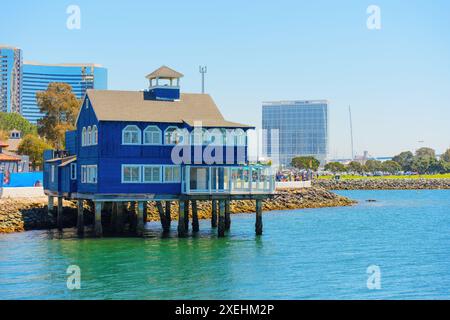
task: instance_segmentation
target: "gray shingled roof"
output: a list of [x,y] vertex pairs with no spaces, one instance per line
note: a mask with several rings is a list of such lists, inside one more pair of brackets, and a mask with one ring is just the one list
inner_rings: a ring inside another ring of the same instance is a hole
[[103,121],[147,122],[176,123],[186,123],[192,127],[196,121],[201,121],[203,127],[253,128],[252,126],[226,121],[210,96],[206,94],[181,94],[180,100],[172,101],[144,100],[144,92],[140,91],[124,91],[102,90],[87,90],[87,94],[98,120]]
[[180,78],[184,75],[164,65],[159,68],[146,76],[147,79],[153,79],[158,78],[163,79],[167,79]]

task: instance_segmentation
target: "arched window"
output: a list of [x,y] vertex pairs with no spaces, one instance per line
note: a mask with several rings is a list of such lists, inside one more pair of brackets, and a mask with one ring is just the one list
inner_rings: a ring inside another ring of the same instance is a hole
[[149,145],[160,145],[161,143],[161,136],[162,134],[160,129],[156,126],[148,126],[144,131],[144,144]]
[[131,145],[141,144],[141,131],[137,126],[133,125],[128,125],[123,129],[122,134],[122,144]]
[[203,132],[202,128],[196,127],[191,131],[191,143],[194,145],[202,145],[203,143]]
[[188,143],[189,137],[189,132],[185,129],[180,129],[176,127],[172,126],[170,126],[165,130],[164,135],[164,144],[169,145],[181,144]]
[[208,130],[207,135],[208,139],[208,143],[213,144],[211,145],[222,146],[224,143],[224,129],[220,129],[217,128],[213,129]]
[[92,141],[91,138],[92,140],[92,130],[90,126],[89,126],[87,130],[86,146],[87,144],[88,146],[91,145]]
[[94,125],[92,129],[92,145],[97,145],[98,143],[98,130],[96,125]]
[[86,145],[86,129],[84,126],[82,130],[81,141],[81,145],[84,146]]
[[234,132],[235,136],[235,145],[240,146],[245,146],[246,144],[246,133],[244,130],[240,129],[236,129]]
[[208,145],[210,142],[210,138],[208,134],[208,130],[204,128],[202,130],[202,144],[204,145]]

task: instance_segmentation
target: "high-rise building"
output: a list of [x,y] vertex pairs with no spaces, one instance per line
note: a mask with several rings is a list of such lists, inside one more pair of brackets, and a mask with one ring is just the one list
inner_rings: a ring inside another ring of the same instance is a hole
[[312,156],[324,163],[327,157],[328,151],[328,101],[324,100],[313,100],[309,101],[284,101],[264,102],[262,109],[263,148],[263,154],[283,166],[289,166],[292,159],[297,156]]
[[22,70],[22,54],[21,49],[10,46],[0,45],[0,112],[15,112],[20,113],[21,109],[21,92]]
[[107,69],[97,64],[46,64],[24,61],[23,66],[22,99],[22,115],[32,123],[36,123],[43,115],[40,111],[36,99],[36,93],[40,91],[45,91],[50,83],[55,82],[60,82],[70,84],[76,97],[81,99],[85,94],[87,89],[99,89],[103,90],[107,89]]

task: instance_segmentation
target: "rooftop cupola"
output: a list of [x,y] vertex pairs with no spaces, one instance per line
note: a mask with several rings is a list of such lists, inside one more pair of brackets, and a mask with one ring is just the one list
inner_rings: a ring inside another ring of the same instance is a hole
[[180,79],[184,75],[166,66],[162,66],[145,77],[149,80],[149,90],[144,92],[144,100],[167,100],[172,101],[180,99]]

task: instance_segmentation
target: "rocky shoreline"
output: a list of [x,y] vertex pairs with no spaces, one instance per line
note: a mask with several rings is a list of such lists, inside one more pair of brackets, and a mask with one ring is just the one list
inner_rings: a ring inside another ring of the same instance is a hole
[[[47,198],[39,198],[37,199],[0,199],[0,233],[5,233],[20,232],[28,230],[56,228],[56,216],[47,214]],[[278,191],[272,199],[264,201],[263,206],[263,211],[271,211],[342,206],[349,206],[355,204],[356,202],[348,198],[336,194],[321,188],[294,189]],[[250,213],[255,212],[255,206],[254,201],[241,200],[230,202],[230,211],[232,214],[243,213]],[[74,227],[76,224],[76,218],[77,212],[75,203],[70,201],[64,201],[64,227]],[[198,201],[198,215],[200,219],[207,219],[211,217],[211,201]],[[147,206],[147,221],[159,221],[159,215],[156,206],[154,202],[149,202]],[[91,208],[87,202],[85,208],[85,223],[88,224],[92,223],[93,215]],[[171,207],[171,215],[173,220],[176,220],[178,215],[178,209],[175,201]]]
[[313,186],[330,190],[407,190],[430,189],[450,189],[450,179],[382,179],[378,178],[374,179],[367,178],[365,179],[351,179],[345,180],[323,179],[318,179],[313,181]]

